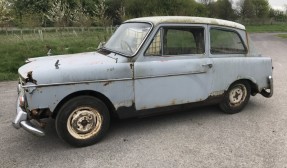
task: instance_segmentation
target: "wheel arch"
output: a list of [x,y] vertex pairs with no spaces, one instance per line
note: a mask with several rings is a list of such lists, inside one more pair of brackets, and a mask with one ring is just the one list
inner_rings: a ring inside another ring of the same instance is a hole
[[227,90],[235,83],[237,83],[241,81],[245,81],[248,82],[249,86],[250,84],[251,91],[251,95],[254,96],[258,93],[259,93],[259,90],[258,85],[257,85],[255,80],[251,78],[241,78],[231,83],[226,90]]
[[115,108],[111,101],[106,96],[101,93],[91,90],[81,90],[83,91],[78,91],[70,94],[63,98],[57,105],[55,109],[52,114],[52,118],[56,118],[57,114],[58,114],[60,109],[65,103],[71,99],[76,97],[81,96],[87,95],[95,97],[101,100],[107,107],[109,111],[111,117],[115,115]]

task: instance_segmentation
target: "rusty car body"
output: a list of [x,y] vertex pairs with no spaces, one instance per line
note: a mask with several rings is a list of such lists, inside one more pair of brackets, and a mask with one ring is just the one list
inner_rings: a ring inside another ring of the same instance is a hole
[[263,57],[255,52],[244,26],[234,22],[210,18],[171,16],[164,17],[150,17],[127,20],[119,27],[106,44],[94,52],[33,58],[27,60],[27,64],[19,68],[20,79],[18,89],[17,114],[13,122],[15,128],[23,128],[33,134],[43,136],[46,132],[41,128],[46,124],[42,122],[43,118],[51,117],[56,119],[56,129],[59,136],[71,145],[78,146],[85,146],[93,144],[100,140],[107,132],[111,116],[117,116],[121,118],[133,117],[158,113],[163,111],[181,109],[199,102],[219,104],[220,108],[227,113],[236,113],[242,110],[249,100],[250,95],[254,96],[259,93],[266,97],[271,97],[273,93],[272,60],[268,57]]

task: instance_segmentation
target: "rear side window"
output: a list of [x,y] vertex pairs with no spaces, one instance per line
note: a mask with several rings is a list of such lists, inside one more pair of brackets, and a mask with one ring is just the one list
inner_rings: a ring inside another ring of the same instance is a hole
[[242,40],[239,34],[233,31],[218,29],[211,29],[210,32],[210,41],[211,51],[209,51],[213,54],[244,54],[246,53],[246,49]]
[[204,40],[204,28],[198,27],[165,27],[160,29],[153,39],[153,40],[145,54],[145,55],[150,56],[159,56],[163,55],[168,56],[182,55],[199,54],[203,54],[205,49]]

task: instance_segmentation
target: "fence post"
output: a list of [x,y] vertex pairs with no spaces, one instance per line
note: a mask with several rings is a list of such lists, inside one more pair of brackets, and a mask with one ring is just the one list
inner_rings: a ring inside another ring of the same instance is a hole
[[23,29],[21,27],[20,34],[22,41],[23,39]]
[[41,29],[38,29],[39,36],[41,40],[42,42],[43,40],[43,33]]

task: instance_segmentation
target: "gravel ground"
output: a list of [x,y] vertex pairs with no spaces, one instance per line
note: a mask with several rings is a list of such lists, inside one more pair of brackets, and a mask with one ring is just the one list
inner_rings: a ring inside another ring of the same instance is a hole
[[49,120],[45,137],[39,137],[33,136],[22,129],[17,130],[12,127],[11,121],[15,116],[16,82],[4,82],[0,83],[0,121],[0,167],[60,167],[64,168],[77,167],[229,167],[252,167],[276,167],[280,168],[287,167],[287,97],[287,76],[286,72],[287,62],[287,40],[278,38],[271,34],[252,34],[252,38],[257,48],[262,54],[273,58],[275,90],[273,98],[267,99],[259,95],[252,97],[246,108],[240,113],[232,115],[224,114],[215,106],[195,108],[189,111],[140,119],[118,120],[114,121],[108,134],[100,143],[89,147],[81,148],[74,148],[61,141],[57,136],[53,120]]

